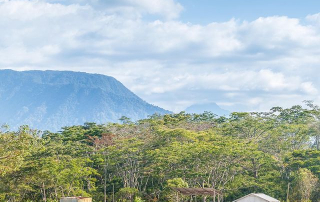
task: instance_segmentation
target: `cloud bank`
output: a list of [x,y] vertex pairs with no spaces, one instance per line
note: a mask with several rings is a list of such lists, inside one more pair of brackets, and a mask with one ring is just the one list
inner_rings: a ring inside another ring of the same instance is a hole
[[112,0],[108,1],[96,0],[0,0],[0,69],[26,70],[39,69],[83,71],[113,76],[122,82],[130,89],[147,101],[170,110],[179,111],[194,103],[216,102],[228,110],[266,110],[274,105],[289,106],[308,99],[320,102],[319,91],[320,83],[317,77],[320,72],[320,14],[311,14],[303,19],[297,19],[284,16],[272,16],[251,21],[243,21],[235,19],[220,23],[215,22],[205,25],[192,24],[178,20],[181,12],[185,12],[182,4],[173,0]]

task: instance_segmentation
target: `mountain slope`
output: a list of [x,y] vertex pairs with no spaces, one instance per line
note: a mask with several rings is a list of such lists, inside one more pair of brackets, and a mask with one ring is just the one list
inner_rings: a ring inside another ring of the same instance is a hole
[[117,80],[111,77],[97,74],[91,74],[78,72],[56,71],[30,71],[20,72],[9,70],[0,70],[0,124],[6,123],[15,128],[21,125],[26,124],[32,127],[44,130],[46,129],[55,131],[64,126],[79,124],[86,122],[94,122],[98,123],[117,122],[121,116],[126,116],[134,120],[145,118],[149,115],[156,113],[164,114],[170,112],[155,106],[149,104],[138,97]]
[[192,105],[185,110],[188,113],[198,113],[196,114],[202,113],[206,111],[211,112],[219,116],[226,116],[230,114],[230,112],[226,110],[221,108],[215,103],[207,103],[205,104],[196,104]]

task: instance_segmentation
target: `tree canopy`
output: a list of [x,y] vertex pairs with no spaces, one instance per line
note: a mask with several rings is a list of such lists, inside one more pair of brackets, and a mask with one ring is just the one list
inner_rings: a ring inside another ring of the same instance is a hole
[[54,133],[48,131],[42,132],[22,125],[17,131],[11,131],[5,125],[0,131],[0,201],[57,201],[64,196],[91,196],[96,201],[172,201],[172,191],[169,187],[215,188],[222,191],[226,200],[230,201],[252,192],[263,192],[281,200],[317,202],[319,198],[320,160],[320,112],[319,107],[308,101],[306,107],[296,106],[285,109],[276,106],[268,112],[235,112],[226,117],[219,117],[209,112],[201,114],[188,114],[184,112],[161,116],[156,114],[146,119],[133,122],[125,117],[121,117],[121,123],[111,123],[103,125],[88,123],[78,126],[63,127],[60,132]]

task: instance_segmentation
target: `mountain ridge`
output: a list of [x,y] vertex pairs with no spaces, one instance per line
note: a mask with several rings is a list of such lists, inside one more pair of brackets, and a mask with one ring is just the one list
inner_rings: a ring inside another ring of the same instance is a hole
[[53,70],[39,71],[35,70],[29,71],[0,70],[0,111],[2,115],[0,117],[0,123],[6,123],[14,128],[25,124],[38,129],[57,131],[63,126],[83,124],[85,122],[95,122],[99,124],[110,122],[117,122],[121,116],[126,116],[134,120],[142,119],[155,113],[164,114],[171,112],[150,104],[140,98],[124,86],[123,84],[112,77],[99,74],[91,74],[82,72],[62,71],[51,71]]

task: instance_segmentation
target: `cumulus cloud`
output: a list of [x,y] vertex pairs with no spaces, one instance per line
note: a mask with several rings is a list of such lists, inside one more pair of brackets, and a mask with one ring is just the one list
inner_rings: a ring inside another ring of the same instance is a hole
[[318,14],[312,14],[307,16],[306,19],[310,21],[316,22],[320,22],[320,13],[316,13]]
[[124,2],[130,5],[137,6],[141,8],[147,12],[151,14],[159,14],[163,15],[167,18],[169,19],[173,19],[179,17],[180,12],[184,9],[183,8],[181,4],[174,2],[174,0],[152,0],[154,1],[146,0],[124,0]]
[[[215,22],[205,25],[192,24],[179,21],[179,16],[184,7],[178,2],[173,0],[113,0],[109,1],[95,0],[0,0],[0,68],[10,68],[18,70],[38,69],[42,70],[49,69],[83,71],[114,76],[145,100],[171,110],[179,111],[194,103],[209,102],[217,102],[231,110],[265,110],[275,105],[284,105],[299,104],[301,100],[310,99],[320,101],[318,91],[320,84],[316,76],[320,73],[319,66],[320,41],[319,14],[310,15],[303,19],[275,16],[257,19],[250,22],[233,19],[226,22]],[[152,21],[144,19],[146,15],[155,15],[157,20]]]
[[41,17],[50,18],[54,18],[61,17],[67,15],[75,14],[76,12],[79,8],[79,6],[75,5],[70,6],[66,6],[58,4],[54,4],[44,3],[36,1],[4,1],[1,6],[0,9],[0,16],[5,19],[13,20],[26,21],[34,20]]
[[89,5],[100,11],[102,10],[106,12],[111,13],[124,14],[128,16],[138,16],[146,14],[155,14],[163,17],[167,19],[173,19],[178,18],[180,14],[183,10],[183,6],[179,3],[174,0],[151,0],[153,1],[147,0],[107,0],[109,1],[103,0],[42,0],[52,3],[58,3],[70,5],[74,4],[83,5]]

